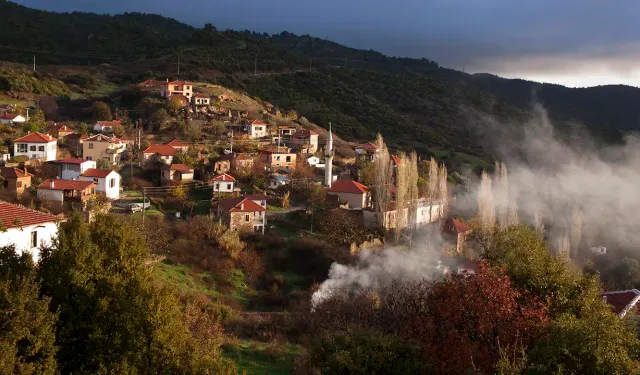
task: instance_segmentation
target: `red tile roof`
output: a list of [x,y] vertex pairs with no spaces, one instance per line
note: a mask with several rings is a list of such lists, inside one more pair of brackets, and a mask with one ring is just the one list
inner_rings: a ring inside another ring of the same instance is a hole
[[471,229],[467,224],[456,219],[452,219],[454,227],[457,233],[465,233],[469,231]]
[[391,158],[394,164],[397,165],[401,164],[402,160],[402,159],[397,156],[393,155],[391,155]]
[[220,207],[225,211],[230,212],[256,212],[265,211],[267,209],[257,204],[251,199],[245,196],[243,197],[239,197],[227,199],[223,200],[219,202]]
[[30,177],[34,176],[25,170],[21,170],[17,168],[13,167],[0,167],[0,175],[4,176],[6,178],[20,178],[32,176]]
[[22,227],[41,224],[55,222],[59,220],[57,216],[37,211],[18,205],[10,204],[0,200],[0,223],[7,229],[11,228]]
[[177,152],[177,150],[173,147],[166,145],[150,145],[150,146],[142,152],[145,154],[158,154],[162,156],[174,156]]
[[18,116],[20,115],[18,114],[2,113],[4,114],[0,114],[0,118],[8,120],[12,120]]
[[167,143],[166,145],[174,147],[187,147],[188,145],[182,142],[176,138],[174,138],[174,139]]
[[251,125],[267,125],[267,124],[260,120],[255,120],[251,122]]
[[193,173],[194,171],[194,169],[184,164],[173,164],[169,166],[164,166],[163,169],[174,170],[179,171],[182,173]]
[[114,171],[107,169],[100,169],[90,168],[85,171],[81,176],[87,177],[98,178],[105,178]]
[[85,141],[98,142],[120,143],[122,142],[117,138],[113,137],[114,138],[101,134],[97,134],[92,136],[85,139]]
[[330,189],[328,189],[329,192],[342,193],[365,194],[369,191],[368,187],[362,184],[355,181],[349,180],[338,180],[333,183]]
[[304,129],[306,130],[299,130],[294,133],[293,134],[294,137],[309,137],[313,135],[318,135],[318,133],[314,131]]
[[112,121],[97,121],[97,125],[98,124],[104,127],[105,126],[115,126],[122,125],[121,122],[121,120],[116,120]]
[[207,99],[211,98],[207,95],[202,94],[198,94],[193,97],[198,98],[203,98]]
[[59,161],[59,163],[66,164],[82,164],[86,162],[90,162],[90,160],[87,160],[79,158],[67,158],[69,159],[64,159]]
[[55,125],[48,126],[47,129],[48,131],[57,132],[73,132],[73,130],[65,125],[61,124],[53,124]]
[[245,195],[245,197],[254,201],[265,201],[268,199],[266,195],[262,194],[248,194],[250,195]]
[[240,153],[236,155],[236,160],[252,160],[253,158],[253,157],[245,153]]
[[39,143],[46,143],[58,141],[56,139],[49,135],[38,132],[35,132],[14,140],[14,142],[18,142]]
[[357,149],[361,149],[369,153],[374,153],[378,150],[376,145],[370,142],[366,143],[355,148]]
[[608,304],[610,304],[614,313],[618,314],[620,317],[624,317],[629,311],[636,307],[640,299],[640,291],[636,289],[631,290],[608,292],[602,294]]
[[221,174],[220,174],[211,178],[210,177],[210,181],[225,181],[236,182],[236,179],[232,176],[228,174],[224,173],[223,173]]
[[92,181],[70,180],[59,180],[47,180],[37,186],[38,189],[55,190],[83,190],[90,186],[96,184]]

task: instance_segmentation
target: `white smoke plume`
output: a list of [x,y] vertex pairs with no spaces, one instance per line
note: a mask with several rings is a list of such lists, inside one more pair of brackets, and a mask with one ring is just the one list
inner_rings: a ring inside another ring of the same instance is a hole
[[321,284],[319,289],[312,296],[312,306],[316,306],[336,293],[346,294],[363,290],[381,290],[398,281],[414,281],[434,277],[443,273],[439,268],[439,247],[422,245],[411,250],[400,247],[387,248],[382,251],[363,250],[359,254],[355,265],[346,265],[335,263],[330,267],[328,279]]

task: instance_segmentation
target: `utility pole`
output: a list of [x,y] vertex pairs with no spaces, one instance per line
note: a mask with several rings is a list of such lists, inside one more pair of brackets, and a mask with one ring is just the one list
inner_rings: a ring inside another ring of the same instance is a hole
[[143,187],[143,199],[142,216],[142,222],[144,225],[145,217],[145,212],[146,194],[146,188]]
[[37,56],[33,55],[33,70],[35,73],[36,69],[36,57]]

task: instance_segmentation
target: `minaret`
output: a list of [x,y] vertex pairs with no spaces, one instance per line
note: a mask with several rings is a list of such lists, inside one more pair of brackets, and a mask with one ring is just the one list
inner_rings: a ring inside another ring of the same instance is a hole
[[331,129],[331,123],[329,123],[329,131],[327,141],[325,147],[325,187],[331,187],[333,178],[332,177],[332,173],[333,151],[333,139]]

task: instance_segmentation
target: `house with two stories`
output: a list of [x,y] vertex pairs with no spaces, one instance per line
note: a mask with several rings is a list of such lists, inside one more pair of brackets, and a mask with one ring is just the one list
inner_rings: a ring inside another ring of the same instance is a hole
[[283,168],[296,169],[296,161],[297,155],[288,148],[284,147],[277,147],[277,148],[262,150],[260,152],[260,161],[265,164],[268,169],[273,170],[278,170],[278,168]]
[[161,96],[167,99],[174,95],[179,95],[183,96],[188,99],[187,103],[190,102],[193,95],[193,86],[190,82],[182,81],[178,80],[169,82],[168,80],[162,87]]
[[250,123],[249,128],[249,135],[251,139],[254,139],[266,137],[268,133],[267,128],[268,125],[262,121],[258,120],[255,120]]
[[0,175],[2,182],[0,185],[0,197],[6,197],[13,200],[17,200],[21,197],[25,190],[31,186],[31,182],[33,175],[26,170],[13,167],[0,167]]
[[69,180],[49,179],[37,186],[37,198],[41,201],[47,202],[54,212],[63,212],[69,206],[80,210],[84,210],[87,201],[95,196],[97,184],[92,181]]
[[56,138],[57,138],[59,143],[65,143],[66,137],[70,135],[75,133],[75,131],[67,126],[63,124],[54,124],[46,127],[46,132]]
[[305,130],[299,130],[294,133],[290,136],[290,145],[294,148],[303,149],[307,152],[304,153],[316,153],[318,150],[318,145],[319,135],[316,131],[309,130],[303,129]]
[[355,148],[356,158],[367,161],[373,161],[377,155],[378,155],[379,151],[377,147],[374,143],[369,142],[364,144],[360,145]]
[[213,193],[224,193],[233,194],[237,182],[236,178],[227,173],[223,173],[215,176],[209,179],[209,185],[211,185],[213,189]]
[[110,199],[119,199],[121,186],[121,175],[115,171],[106,169],[99,169],[91,168],[84,171],[79,177],[80,180],[85,181],[90,181],[96,183],[96,192],[103,194]]
[[115,120],[113,121],[99,121],[93,126],[93,130],[97,132],[110,134],[113,133],[115,128],[121,126],[122,126],[121,120]]
[[111,137],[101,134],[96,134],[98,135],[90,136],[82,141],[83,158],[87,160],[92,160],[94,161],[103,160],[107,161],[110,165],[119,165],[124,159],[124,154],[126,150],[126,144],[117,138],[115,137]]
[[163,183],[168,184],[174,184],[184,182],[193,181],[194,177],[194,169],[184,164],[172,164],[162,166],[161,172],[161,176]]
[[40,258],[39,250],[40,246],[49,247],[57,237],[58,223],[61,220],[56,216],[27,208],[22,206],[0,201],[0,227],[4,228],[0,232],[0,247],[11,246],[15,246],[17,253],[30,252],[35,262]]
[[92,160],[88,160],[76,158],[70,158],[57,161],[60,165],[61,173],[60,177],[64,180],[71,180],[78,179],[79,176],[87,170],[92,168],[96,168],[96,161]]
[[241,231],[265,234],[264,233],[267,220],[266,212],[266,208],[259,204],[248,196],[242,196],[219,201],[217,207],[217,216],[230,230],[237,231]]
[[50,135],[38,132],[28,134],[13,141],[14,147],[14,156],[24,156],[30,159],[39,159],[45,161],[52,161],[57,159],[57,139]]

